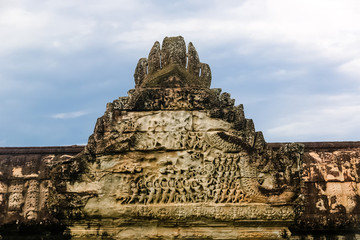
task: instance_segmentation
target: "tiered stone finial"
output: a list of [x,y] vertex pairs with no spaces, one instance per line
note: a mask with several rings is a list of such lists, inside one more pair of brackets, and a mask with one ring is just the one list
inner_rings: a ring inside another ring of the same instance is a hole
[[159,42],[155,42],[149,54],[148,58],[141,58],[138,63],[134,75],[136,85],[136,88],[151,88],[164,87],[168,88],[181,87],[209,88],[211,83],[211,71],[209,65],[200,62],[198,54],[191,41],[188,46],[188,52],[186,52],[186,46],[183,37],[179,36],[177,37],[165,37],[165,38],[161,47]]

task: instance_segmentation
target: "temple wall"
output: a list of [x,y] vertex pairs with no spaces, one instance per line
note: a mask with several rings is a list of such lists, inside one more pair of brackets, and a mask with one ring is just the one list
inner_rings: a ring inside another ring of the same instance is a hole
[[304,211],[298,223],[298,228],[304,228],[308,230],[340,231],[355,231],[359,228],[360,200],[360,185],[359,180],[360,168],[360,146],[355,143],[344,144],[340,147],[333,146],[312,148],[305,152],[302,181],[303,186],[302,191],[304,197]]
[[[302,212],[298,219],[289,225],[293,224],[292,230],[292,239],[310,239],[318,237],[333,239],[356,239],[359,226],[359,213],[360,185],[359,180],[360,142],[304,142],[305,148],[303,163],[302,185],[303,201]],[[18,229],[14,225],[23,226],[24,231],[28,231],[27,224],[50,224],[52,218],[46,207],[47,194],[52,180],[50,172],[54,166],[68,160],[83,150],[84,146],[75,146],[71,147],[50,147],[14,148],[0,148],[1,189],[1,234],[19,234]],[[203,226],[199,226],[191,228],[177,228],[177,234],[168,227],[177,225],[170,222],[165,226],[145,224],[149,231],[161,231],[169,236],[180,234],[184,236],[190,236],[195,233],[205,236],[210,230]],[[116,231],[116,224],[110,223],[99,231],[99,220],[97,219],[90,225],[81,223],[67,228],[89,235],[98,236],[107,232]],[[233,231],[244,231],[244,227],[240,224],[233,223],[232,231],[218,223],[212,223],[212,228],[219,236],[231,238]],[[131,227],[126,226],[122,234],[129,236],[135,236],[141,232],[141,228]],[[41,230],[48,232],[66,231],[66,227],[54,228],[48,227]],[[256,236],[262,232],[255,228],[247,228],[245,230]],[[277,143],[269,143],[270,146],[276,149],[281,145]],[[268,231],[278,228],[269,226]]]
[[51,190],[53,189],[55,178],[51,173],[54,168],[68,161],[71,161],[72,157],[83,150],[83,146],[71,146],[67,147],[16,147],[0,148],[0,232],[3,237],[12,235],[19,236],[19,239],[25,239],[26,236],[40,234],[45,236],[50,233],[59,234],[62,236],[64,229],[59,222],[49,211],[49,207],[50,203],[55,196],[51,195]]

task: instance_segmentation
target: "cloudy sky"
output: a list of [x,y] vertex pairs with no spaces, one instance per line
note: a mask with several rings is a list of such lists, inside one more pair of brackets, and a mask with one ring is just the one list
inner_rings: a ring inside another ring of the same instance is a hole
[[63,0],[0,0],[0,146],[49,146],[85,144],[94,127],[97,118],[103,114],[106,104],[121,96],[126,96],[128,90],[134,87],[133,73],[139,58],[146,57],[155,40],[161,41],[166,36],[182,35],[186,42],[192,41],[199,53],[200,60],[210,65],[213,77],[212,87],[221,88],[236,99],[236,104],[244,104],[246,118],[253,118],[257,131],[263,131],[267,142],[304,141],[360,141],[360,24],[360,0],[171,0],[89,0],[85,1]]

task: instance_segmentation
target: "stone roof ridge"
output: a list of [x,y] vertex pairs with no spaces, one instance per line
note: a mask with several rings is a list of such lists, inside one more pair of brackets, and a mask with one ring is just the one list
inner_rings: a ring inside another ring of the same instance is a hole
[[136,88],[155,88],[159,87],[166,88],[193,87],[198,88],[210,88],[211,80],[211,71],[209,65],[205,63],[201,63],[197,52],[191,41],[186,49],[186,44],[182,36],[175,37],[165,37],[160,47],[160,42],[156,41],[150,51],[148,58],[140,58],[135,70],[134,77]]

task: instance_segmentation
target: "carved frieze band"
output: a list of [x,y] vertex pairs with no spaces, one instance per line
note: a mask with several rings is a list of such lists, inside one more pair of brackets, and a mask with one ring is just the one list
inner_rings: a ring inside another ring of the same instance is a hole
[[124,217],[128,216],[141,218],[148,217],[156,219],[173,219],[178,220],[192,218],[204,218],[228,221],[236,220],[249,221],[259,220],[266,221],[270,220],[293,221],[294,217],[294,210],[292,206],[287,205],[277,206],[279,205],[257,204],[250,204],[232,205],[218,204],[214,205],[210,204],[189,204],[183,205],[179,204],[169,205],[163,205],[128,205],[117,209],[117,214]]
[[235,100],[230,98],[230,94],[226,93],[220,94],[221,89],[204,89],[182,88],[154,88],[152,89],[130,90],[129,93],[129,97],[121,97],[115,100],[110,106],[115,110],[127,110],[146,111],[169,110],[198,110],[219,108],[230,107],[234,107]]

